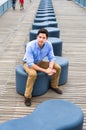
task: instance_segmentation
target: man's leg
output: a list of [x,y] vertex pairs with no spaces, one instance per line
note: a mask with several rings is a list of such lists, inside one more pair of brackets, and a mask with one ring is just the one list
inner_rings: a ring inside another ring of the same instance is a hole
[[[59,79],[61,70],[61,67],[57,64],[55,63],[53,68],[57,71],[56,72],[53,76],[52,74],[51,85],[52,88],[57,88],[58,86]],[[45,61],[42,61],[38,64],[37,65],[39,66],[46,69],[49,67],[49,62]]]
[[[56,72],[53,76],[52,74],[51,84],[51,87],[56,93],[61,94],[62,94],[62,92],[59,88],[58,86],[59,80],[61,69],[61,67],[57,64],[55,63],[53,68],[57,71]],[[40,67],[46,68],[45,69],[49,67],[49,62],[45,61],[43,61],[38,64]]]
[[62,92],[59,88],[58,86],[59,80],[61,69],[61,67],[57,64],[55,62],[54,67],[55,71],[56,69],[56,73],[52,75],[51,83],[51,87],[56,93],[61,94],[62,94]]
[[24,63],[23,68],[24,66],[24,70],[28,73],[27,83],[26,81],[26,87],[25,94],[24,94],[26,102],[25,103],[28,107],[29,105],[28,101],[29,102],[28,100],[31,99],[32,95],[33,87],[37,76],[37,72],[33,69],[29,68],[27,65],[27,63]]
[[55,62],[54,66],[54,70],[55,68],[56,72],[57,73],[53,74],[51,82],[51,87],[54,88],[58,87],[59,80],[61,69],[61,67],[57,64]]

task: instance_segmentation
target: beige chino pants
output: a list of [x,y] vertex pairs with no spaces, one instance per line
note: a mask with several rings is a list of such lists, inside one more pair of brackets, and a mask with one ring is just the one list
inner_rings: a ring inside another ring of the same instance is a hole
[[[24,96],[28,98],[31,98],[32,96],[33,87],[37,76],[37,71],[33,69],[28,67],[27,63],[24,63],[23,65],[24,69],[28,74],[28,76],[26,84],[26,88]],[[57,71],[55,72],[57,73],[53,74],[51,81],[51,87],[53,88],[57,88],[58,86],[59,79],[61,70],[61,67],[57,64],[55,63],[53,68]],[[49,62],[45,61],[42,61],[38,64],[37,65],[39,66],[46,69],[49,67]]]

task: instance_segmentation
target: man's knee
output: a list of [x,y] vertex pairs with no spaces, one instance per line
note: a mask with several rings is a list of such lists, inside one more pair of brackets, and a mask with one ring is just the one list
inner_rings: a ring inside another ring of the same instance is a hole
[[30,77],[32,77],[36,78],[37,76],[37,72],[34,70],[32,70],[29,74]]
[[61,70],[61,66],[60,65],[55,63],[55,69],[60,71]]

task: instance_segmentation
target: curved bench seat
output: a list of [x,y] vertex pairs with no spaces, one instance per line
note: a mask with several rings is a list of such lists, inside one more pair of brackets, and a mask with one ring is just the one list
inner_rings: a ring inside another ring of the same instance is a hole
[[47,27],[58,27],[58,23],[55,21],[43,21],[45,22],[40,22],[36,23],[38,22],[32,24],[32,29],[34,30],[35,29],[39,29]]
[[24,117],[12,120],[6,122],[1,124],[0,126],[0,130],[26,130],[24,129],[33,130],[83,130],[83,123],[84,117],[83,112],[79,106],[72,103],[68,101],[64,100],[51,99],[51,100],[44,101],[43,103],[40,103],[32,113],[33,114],[30,114]]
[[37,14],[41,14],[50,13],[54,13],[54,10],[45,10],[43,11],[37,11]]
[[59,38],[53,37],[49,37],[48,39],[52,44],[55,57],[56,56],[62,56],[62,45],[63,43],[61,39]]
[[54,56],[56,57],[56,61],[55,62],[61,66],[61,72],[59,80],[59,86],[65,84],[67,82],[68,78],[68,72],[69,62],[67,58],[59,56]]
[[35,18],[36,17],[37,18],[48,17],[48,16],[55,17],[55,14],[53,13],[47,13],[43,14],[36,14]]
[[[51,27],[46,27],[44,28],[48,30],[48,33],[49,37],[53,37],[60,38],[60,32],[59,28]],[[37,33],[39,29],[33,29],[35,30],[31,30],[29,34],[29,37],[30,41],[36,39]]]
[[[60,86],[66,83],[68,79],[68,74],[69,62],[67,58],[60,56],[55,56],[55,60],[56,58],[55,62],[60,65],[61,69],[61,71],[59,79],[59,84],[58,85]],[[47,61],[47,58],[43,59],[46,61]]]
[[[37,78],[34,85],[33,90],[32,96],[38,96],[42,95],[48,91],[49,87],[49,79],[50,77],[46,74],[42,72],[38,72],[37,74]],[[26,84],[27,79],[28,75],[24,70],[23,67],[23,65],[18,65],[16,68],[16,90],[19,94],[24,95]]]
[[50,10],[54,10],[53,7],[49,7],[41,8],[39,5],[38,11],[44,11],[48,10],[49,11]]
[[41,18],[34,18],[34,22],[38,22],[51,21],[56,21],[56,17],[42,17],[44,18],[39,19]]
[[[51,76],[49,76],[46,74],[42,72],[38,72],[37,78],[36,80],[33,89],[34,87],[33,91],[32,96],[37,96],[42,95],[47,92],[50,87],[49,84],[50,86],[50,82]],[[19,94],[24,95],[26,84],[27,78],[28,76],[26,72],[24,71],[23,66],[24,65],[20,65],[16,67],[16,90]],[[59,86],[65,84],[67,82],[68,78],[68,69],[69,63],[67,59],[63,57],[55,56],[56,58],[56,63],[60,65],[61,67],[61,72],[59,82]],[[46,58],[45,60],[47,60]]]

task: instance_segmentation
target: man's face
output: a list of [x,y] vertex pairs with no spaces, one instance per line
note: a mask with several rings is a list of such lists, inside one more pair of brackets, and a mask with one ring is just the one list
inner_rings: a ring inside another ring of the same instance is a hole
[[37,37],[38,45],[39,43],[40,48],[42,48],[45,43],[47,39],[46,34],[42,33],[40,33]]

